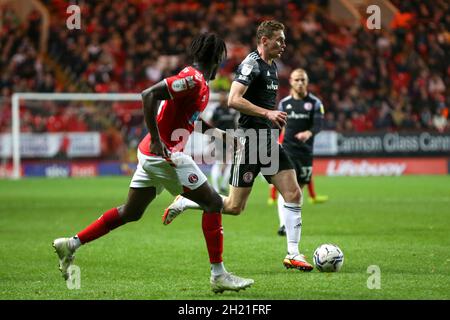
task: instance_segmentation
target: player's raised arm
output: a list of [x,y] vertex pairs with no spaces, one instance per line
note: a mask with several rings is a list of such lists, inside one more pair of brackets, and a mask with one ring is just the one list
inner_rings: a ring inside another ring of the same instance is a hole
[[161,140],[156,118],[160,101],[165,100],[171,99],[170,91],[169,93],[165,80],[164,80],[146,89],[142,92],[143,108],[145,122],[151,136],[150,152],[154,154],[159,156],[168,157],[168,151],[164,145]]
[[228,101],[228,106],[235,109],[240,112],[248,115],[261,117],[266,118],[273,122],[277,127],[282,128],[286,123],[287,114],[284,112],[276,110],[268,110],[257,106],[249,101],[243,97],[248,87],[241,83],[236,81],[234,81],[231,86]]

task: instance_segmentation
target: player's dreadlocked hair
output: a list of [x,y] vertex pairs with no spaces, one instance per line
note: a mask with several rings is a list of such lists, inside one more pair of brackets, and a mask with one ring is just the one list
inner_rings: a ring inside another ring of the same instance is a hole
[[207,64],[213,63],[217,63],[221,61],[226,58],[227,54],[226,46],[224,41],[215,34],[211,33],[205,33],[199,35],[194,38],[190,46],[189,50],[189,54],[193,61],[196,61]]

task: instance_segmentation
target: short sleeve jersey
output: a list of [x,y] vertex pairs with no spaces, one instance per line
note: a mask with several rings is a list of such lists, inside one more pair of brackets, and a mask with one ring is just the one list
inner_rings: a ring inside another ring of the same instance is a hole
[[237,113],[234,109],[226,107],[217,106],[213,113],[213,115],[211,121],[214,126],[222,130],[233,129],[235,128],[235,121]]
[[[252,103],[259,107],[275,111],[277,94],[279,84],[276,63],[273,61],[271,65],[268,64],[262,59],[257,51],[253,51],[248,55],[238,67],[234,80],[248,87],[246,92],[243,97]],[[239,120],[239,127],[246,128],[273,128],[274,126],[271,121],[265,118],[247,115],[241,113]]]
[[319,98],[310,93],[308,93],[306,97],[302,99],[296,99],[291,96],[288,96],[280,101],[278,109],[287,113],[287,121],[284,134],[283,145],[290,153],[297,155],[302,155],[312,153],[313,149],[314,135],[304,143],[295,138],[295,135],[299,132],[310,130],[314,132],[313,128],[323,119],[324,113],[324,108],[322,103]]
[[[172,99],[164,101],[157,117],[157,122],[160,134],[161,140],[171,152],[182,151],[187,141],[186,133],[191,133],[194,128],[194,123],[199,117],[202,111],[206,108],[209,98],[209,87],[202,73],[191,66],[187,66],[179,74],[165,79],[168,90]],[[140,143],[138,148],[143,154],[152,155],[149,150],[151,137],[148,133]],[[176,129],[182,129],[179,134],[172,135]]]

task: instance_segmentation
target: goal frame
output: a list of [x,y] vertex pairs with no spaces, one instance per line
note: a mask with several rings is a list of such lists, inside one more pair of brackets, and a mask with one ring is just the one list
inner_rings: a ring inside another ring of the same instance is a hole
[[75,100],[80,101],[141,101],[141,94],[135,93],[41,93],[17,92],[12,95],[11,107],[12,123],[11,133],[12,141],[12,160],[13,164],[12,175],[12,179],[17,180],[21,178],[20,136],[20,100],[36,100],[71,101]]

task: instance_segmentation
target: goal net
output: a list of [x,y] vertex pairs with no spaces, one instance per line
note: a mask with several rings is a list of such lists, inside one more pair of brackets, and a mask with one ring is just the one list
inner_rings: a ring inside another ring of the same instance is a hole
[[[136,153],[137,145],[147,132],[143,117],[141,95],[132,93],[109,93],[105,94],[85,93],[14,93],[9,105],[3,102],[0,107],[0,112],[3,116],[0,125],[0,177],[10,177],[14,179],[25,177],[70,177],[132,174],[137,164]],[[190,138],[184,152],[192,155],[203,151],[209,140],[194,133]],[[217,96],[212,93],[209,105],[203,113],[206,119],[217,103]]]

